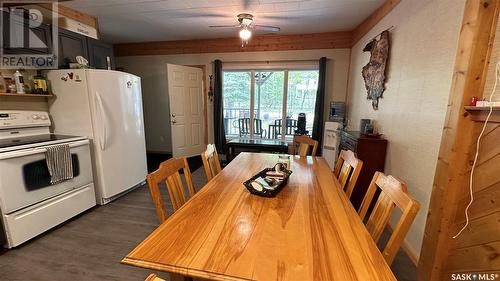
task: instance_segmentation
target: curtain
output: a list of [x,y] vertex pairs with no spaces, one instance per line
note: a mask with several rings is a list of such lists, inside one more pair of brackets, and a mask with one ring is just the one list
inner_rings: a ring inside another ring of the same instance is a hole
[[318,86],[316,98],[315,109],[314,121],[313,125],[312,138],[318,141],[319,143],[318,151],[318,155],[321,155],[321,147],[323,134],[324,120],[323,116],[324,112],[325,97],[326,75],[326,70],[327,58],[322,56],[319,61],[319,71]]
[[223,102],[223,98],[222,87],[223,89],[222,78],[223,75],[222,70],[222,64],[221,60],[215,60],[213,64],[214,86],[213,84],[214,98],[214,139],[217,150],[220,153],[225,153],[226,139],[224,125]]

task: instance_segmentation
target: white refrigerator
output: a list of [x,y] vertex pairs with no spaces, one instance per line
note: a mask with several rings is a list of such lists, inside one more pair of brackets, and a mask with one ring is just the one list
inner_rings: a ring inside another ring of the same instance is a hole
[[106,70],[76,69],[48,71],[48,78],[52,91],[56,96],[49,104],[49,109],[54,125],[53,129],[54,133],[87,136],[91,141],[91,146],[93,157],[93,173],[96,186],[96,199],[99,204],[105,204],[144,182],[147,174],[145,141],[140,77],[122,72]]

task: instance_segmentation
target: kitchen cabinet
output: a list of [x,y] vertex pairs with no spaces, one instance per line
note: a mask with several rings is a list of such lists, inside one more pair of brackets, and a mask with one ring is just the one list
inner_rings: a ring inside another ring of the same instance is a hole
[[89,61],[90,68],[107,69],[107,57],[110,57],[112,69],[114,69],[114,64],[113,45],[70,31],[63,29],[59,29],[59,68],[69,68],[69,63],[76,63],[76,56],[82,56]]
[[59,68],[69,68],[69,63],[76,63],[76,56],[82,56],[88,60],[88,54],[87,37],[64,29],[59,29],[58,42],[59,43],[58,50],[59,55],[58,60]]
[[91,38],[88,38],[88,46],[89,60],[90,64],[93,68],[100,69],[107,69],[108,64],[107,63],[107,57],[111,58],[110,59],[112,69],[115,69],[115,65],[113,49],[113,45],[106,43],[102,41]]

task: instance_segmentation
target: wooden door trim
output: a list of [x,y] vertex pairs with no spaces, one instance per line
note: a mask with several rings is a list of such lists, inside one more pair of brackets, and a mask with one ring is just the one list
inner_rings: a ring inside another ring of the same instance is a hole
[[198,68],[202,69],[203,81],[203,98],[204,122],[204,145],[206,146],[208,143],[208,93],[207,80],[206,65],[185,65],[185,66]]

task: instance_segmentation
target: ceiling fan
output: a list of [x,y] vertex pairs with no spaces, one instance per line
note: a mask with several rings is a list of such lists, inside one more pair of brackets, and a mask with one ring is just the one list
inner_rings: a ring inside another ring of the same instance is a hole
[[238,24],[232,25],[213,25],[208,27],[215,28],[234,28],[239,29],[239,36],[242,40],[242,45],[247,44],[252,35],[252,30],[260,30],[268,32],[279,32],[281,27],[266,25],[260,25],[254,23],[254,18],[252,14],[242,13],[237,15]]

